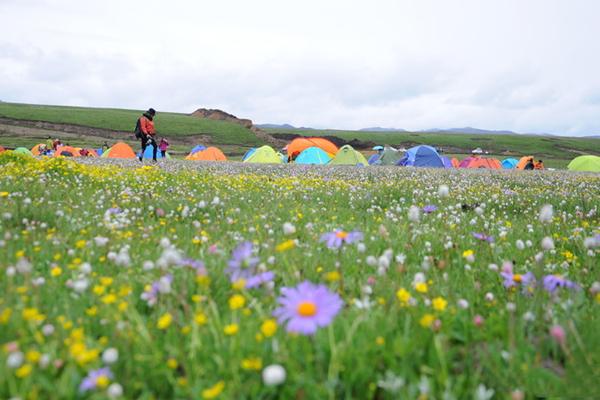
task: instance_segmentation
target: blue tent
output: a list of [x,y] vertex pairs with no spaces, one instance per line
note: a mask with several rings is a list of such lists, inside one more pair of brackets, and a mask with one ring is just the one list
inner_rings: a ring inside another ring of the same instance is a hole
[[325,151],[320,148],[316,147],[309,147],[303,151],[299,154],[295,161],[296,164],[319,164],[321,165],[326,164],[332,159]]
[[[153,157],[153,148],[152,146],[148,146],[144,152],[143,158],[148,159],[152,159]],[[161,152],[157,147],[157,159],[163,158]],[[136,153],[137,157],[140,157],[141,152]]]
[[98,156],[101,156],[103,153],[103,149],[101,148],[99,148],[95,150]]
[[253,154],[255,153],[256,149],[257,148],[251,148],[245,153],[242,159],[242,161],[244,161],[248,158]]
[[372,155],[371,155],[368,160],[368,164],[371,165],[372,165],[378,161],[381,155],[380,153],[376,153]]
[[424,145],[419,145],[407,150],[404,156],[398,161],[397,165],[406,166],[422,167],[441,168],[445,167],[443,160],[433,147]]
[[190,154],[193,154],[206,149],[206,147],[202,145],[197,145],[192,149]]
[[508,159],[504,159],[501,163],[503,169],[515,169],[519,161],[520,160],[518,160],[514,158],[506,158]]
[[444,168],[453,168],[452,162],[449,158],[445,156],[441,156],[442,162],[443,160]]

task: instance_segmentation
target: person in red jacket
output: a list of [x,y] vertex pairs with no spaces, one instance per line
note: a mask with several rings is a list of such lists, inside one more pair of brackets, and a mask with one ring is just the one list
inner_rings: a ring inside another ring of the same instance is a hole
[[144,112],[142,116],[138,120],[136,128],[136,137],[140,138],[141,142],[141,153],[139,159],[140,161],[144,161],[143,160],[144,153],[149,143],[153,148],[153,161],[157,162],[157,150],[158,146],[155,139],[156,132],[155,129],[153,119],[157,112],[151,107],[148,111]]

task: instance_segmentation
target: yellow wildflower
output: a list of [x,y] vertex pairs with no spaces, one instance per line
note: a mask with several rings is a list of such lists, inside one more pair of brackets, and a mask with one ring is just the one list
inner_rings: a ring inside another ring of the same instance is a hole
[[163,330],[167,329],[171,324],[172,322],[172,316],[170,313],[166,313],[160,317],[157,323],[157,328]]
[[56,277],[62,274],[62,269],[60,267],[56,266],[51,269],[50,273],[52,277]]
[[432,300],[432,303],[434,310],[439,311],[443,311],[445,310],[447,305],[447,301],[443,298],[441,297],[437,297]]
[[335,282],[340,280],[341,278],[341,274],[337,271],[331,271],[325,274],[325,280],[329,282]]
[[167,360],[167,364],[168,368],[172,369],[176,369],[178,367],[178,363],[176,359],[174,358],[170,358]]
[[19,368],[15,371],[15,375],[19,378],[24,378],[30,375],[32,371],[32,365],[30,364],[25,364]]
[[426,283],[424,282],[420,282],[415,284],[415,290],[420,293],[427,293],[428,291],[428,287]]
[[400,288],[396,293],[396,295],[399,301],[405,304],[407,304],[409,301],[411,297],[410,293],[405,289],[404,288]]
[[266,337],[272,337],[276,332],[278,327],[276,321],[273,319],[268,319],[263,322],[260,328],[262,334]]
[[116,302],[117,298],[117,296],[116,295],[111,293],[112,294],[108,294],[103,297],[102,297],[101,301],[105,304],[112,304]]
[[29,362],[34,363],[34,364],[38,362],[41,356],[41,353],[35,350],[30,350],[26,353],[25,357]]
[[295,243],[293,239],[292,241],[291,239],[284,242],[283,242],[276,246],[276,250],[277,252],[281,252],[289,250],[295,247]]
[[252,358],[247,358],[242,360],[241,365],[242,369],[247,370],[261,370],[262,368],[262,360],[258,357],[250,357]]
[[432,324],[434,322],[435,318],[432,314],[425,314],[420,320],[419,322],[421,326],[425,328],[429,328]]
[[234,294],[229,300],[229,306],[231,310],[235,310],[244,307],[246,301],[244,297],[243,296],[239,294]]
[[224,327],[224,331],[225,335],[231,336],[237,334],[239,330],[239,326],[236,324],[229,324]]
[[220,381],[211,387],[202,391],[202,398],[206,400],[214,399],[215,398],[221,394],[224,389],[225,385],[224,381]]

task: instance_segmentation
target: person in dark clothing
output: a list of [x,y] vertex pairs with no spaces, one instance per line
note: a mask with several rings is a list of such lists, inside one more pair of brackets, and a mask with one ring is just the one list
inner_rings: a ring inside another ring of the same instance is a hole
[[136,135],[141,141],[141,153],[139,158],[140,162],[143,161],[144,152],[149,144],[153,147],[153,161],[156,162],[157,160],[157,152],[158,146],[155,137],[156,133],[154,125],[153,119],[157,112],[151,107],[148,111],[144,112],[142,116],[138,120],[136,126]]
[[530,158],[524,168],[524,170],[534,170],[534,159],[532,158]]

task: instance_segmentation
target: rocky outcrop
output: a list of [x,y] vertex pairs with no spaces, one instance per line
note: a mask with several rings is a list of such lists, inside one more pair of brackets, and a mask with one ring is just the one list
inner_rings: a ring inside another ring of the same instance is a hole
[[218,109],[209,109],[199,108],[190,115],[194,117],[214,120],[225,121],[238,124],[250,130],[260,139],[266,142],[270,145],[278,148],[284,146],[286,142],[275,138],[268,133],[253,125],[252,121],[248,119],[240,119],[233,115]]
[[208,109],[200,108],[193,112],[191,116],[200,118],[204,118],[214,120],[226,121],[239,124],[249,129],[252,128],[253,124],[251,120],[247,119],[240,119],[233,115],[217,109]]

